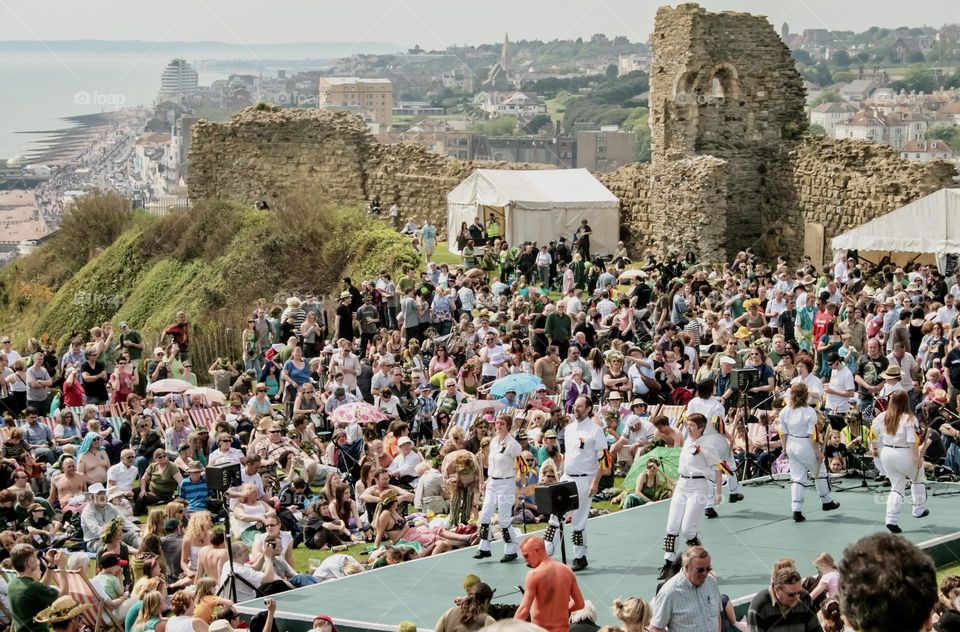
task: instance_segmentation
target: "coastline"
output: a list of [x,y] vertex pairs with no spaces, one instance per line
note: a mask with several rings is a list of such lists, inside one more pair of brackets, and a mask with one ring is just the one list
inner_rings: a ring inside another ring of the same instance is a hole
[[65,117],[60,119],[70,125],[61,129],[20,131],[15,133],[26,135],[34,135],[41,137],[31,142],[31,147],[24,155],[25,162],[38,163],[61,167],[68,163],[108,129],[115,126],[123,111],[115,111]]

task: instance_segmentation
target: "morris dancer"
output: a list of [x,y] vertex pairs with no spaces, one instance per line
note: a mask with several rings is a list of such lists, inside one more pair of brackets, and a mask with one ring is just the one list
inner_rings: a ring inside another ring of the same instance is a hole
[[888,409],[873,420],[874,450],[880,445],[880,457],[890,481],[891,488],[887,498],[885,519],[886,527],[893,533],[901,533],[902,529],[898,524],[900,511],[904,498],[906,480],[910,479],[911,485],[912,514],[916,519],[928,516],[930,511],[925,507],[926,493],[922,454],[922,441],[918,428],[918,422],[915,416],[909,412],[909,399],[906,391],[900,390],[891,394]]
[[782,409],[779,416],[782,438],[789,461],[791,481],[791,505],[793,518],[797,523],[806,520],[803,511],[805,491],[804,483],[810,475],[815,478],[815,484],[821,500],[823,511],[829,511],[839,508],[839,503],[832,500],[827,477],[827,471],[820,447],[815,438],[818,417],[816,411],[808,405],[809,392],[805,383],[792,384],[787,408]]
[[665,560],[658,578],[663,581],[673,574],[673,570],[679,556],[676,546],[677,537],[682,533],[688,546],[700,546],[701,542],[698,536],[698,524],[709,500],[709,481],[714,481],[713,505],[720,505],[722,498],[722,478],[717,471],[721,463],[719,455],[712,449],[701,442],[707,425],[707,419],[700,413],[694,413],[687,416],[685,423],[688,436],[680,454],[679,467],[679,479],[671,500],[664,542]]
[[512,562],[518,558],[519,531],[512,526],[512,513],[517,491],[516,479],[518,470],[517,461],[521,456],[522,450],[520,445],[509,432],[514,421],[510,414],[499,414],[494,423],[495,434],[489,446],[488,469],[489,476],[486,482],[484,498],[479,518],[479,532],[480,537],[479,550],[473,557],[479,559],[491,557],[490,522],[496,509],[505,547],[501,563]]

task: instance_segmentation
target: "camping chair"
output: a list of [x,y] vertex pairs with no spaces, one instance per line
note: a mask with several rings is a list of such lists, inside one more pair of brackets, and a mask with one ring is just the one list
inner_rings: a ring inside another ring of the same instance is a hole
[[122,620],[118,620],[114,612],[105,607],[104,601],[82,570],[60,570],[61,582],[61,594],[70,595],[80,603],[94,606],[81,615],[81,620],[88,628],[98,632],[102,629],[124,631],[124,625]]
[[352,443],[336,446],[335,453],[336,465],[344,481],[355,481],[359,480],[359,473],[361,461],[364,455],[364,450],[365,446],[363,437]]

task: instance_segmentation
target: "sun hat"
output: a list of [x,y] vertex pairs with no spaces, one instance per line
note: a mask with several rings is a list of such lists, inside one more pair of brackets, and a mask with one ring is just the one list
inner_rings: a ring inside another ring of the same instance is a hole
[[95,483],[88,488],[86,494],[90,496],[94,496],[99,493],[105,492],[106,488],[100,483]]
[[719,358],[719,362],[722,364],[733,365],[737,364],[737,360],[729,356],[724,355]]
[[49,607],[42,610],[35,616],[34,621],[41,624],[47,624],[69,620],[79,616],[93,606],[89,604],[81,604],[72,595],[63,595],[55,600]]
[[350,292],[345,290],[341,292],[339,296],[339,300],[350,299],[352,298]]
[[902,375],[901,370],[898,366],[889,366],[886,370],[881,373],[880,376],[883,379],[900,379]]
[[408,444],[412,444],[414,442],[407,436],[403,436],[398,439],[397,444],[398,447],[401,446]]
[[931,400],[935,403],[939,405],[946,405],[948,402],[948,396],[946,392],[942,389],[936,389],[932,395]]
[[741,339],[745,339],[751,337],[751,331],[746,326],[741,326],[734,334],[734,336]]
[[319,615],[314,618],[314,624],[321,621],[327,622],[331,627],[332,632],[338,632],[336,627],[332,619],[329,615]]

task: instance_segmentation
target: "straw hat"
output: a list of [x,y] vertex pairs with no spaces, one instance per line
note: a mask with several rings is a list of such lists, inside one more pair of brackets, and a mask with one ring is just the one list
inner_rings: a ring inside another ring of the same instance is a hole
[[902,375],[900,367],[893,365],[895,366],[890,366],[884,371],[879,375],[883,379],[900,379]]
[[932,395],[931,400],[935,403],[942,406],[948,404],[948,396],[946,392],[942,389],[936,389]]
[[91,604],[81,604],[73,597],[69,595],[64,595],[55,600],[51,606],[39,612],[34,619],[35,623],[48,624],[63,621],[75,618],[90,608]]

